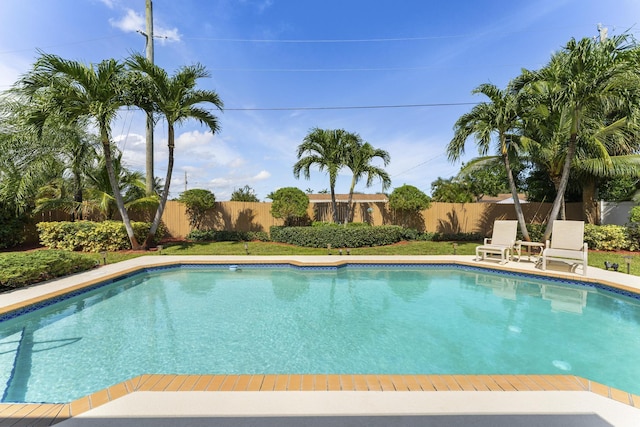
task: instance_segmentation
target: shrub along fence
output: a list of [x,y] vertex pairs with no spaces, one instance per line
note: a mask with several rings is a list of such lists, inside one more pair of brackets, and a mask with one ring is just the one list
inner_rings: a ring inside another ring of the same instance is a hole
[[[402,217],[389,209],[388,204],[380,202],[361,202],[355,204],[353,221],[373,225],[399,225],[425,232],[451,235],[461,233],[475,233],[485,236],[490,233],[494,220],[499,219],[516,219],[514,207],[509,204],[479,203],[432,203],[429,208],[411,217]],[[271,202],[226,202],[217,202],[206,222],[205,228],[222,231],[259,232],[269,232],[272,226],[282,226],[284,221],[271,217]],[[191,232],[185,206],[178,201],[168,201],[164,212],[163,219],[167,236],[174,238],[184,238]],[[528,203],[522,205],[527,223],[543,223],[551,209],[551,203]],[[331,222],[331,207],[329,203],[311,203],[308,209],[308,214],[312,221]],[[34,217],[34,224],[43,221],[69,221],[69,215],[53,212],[45,212]],[[566,206],[567,219],[583,220],[582,203],[571,203]],[[344,218],[345,203],[338,203],[339,218]],[[37,233],[34,225],[30,235],[30,241],[37,242]],[[138,220],[147,219],[133,214],[131,219]]]

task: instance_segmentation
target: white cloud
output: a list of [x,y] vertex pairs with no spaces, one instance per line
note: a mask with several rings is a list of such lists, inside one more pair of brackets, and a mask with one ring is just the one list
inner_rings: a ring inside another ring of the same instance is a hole
[[124,16],[118,20],[113,19],[109,19],[109,23],[114,27],[119,29],[125,32],[130,32],[143,31],[145,28],[145,18],[141,15],[131,9],[127,9],[125,16]]
[[271,177],[271,173],[265,170],[262,170],[252,178],[252,181],[262,181],[270,178]]
[[[126,9],[125,15],[119,19],[109,19],[109,23],[114,27],[126,32],[144,32],[146,28],[146,20],[144,16],[131,9]],[[181,40],[181,34],[177,28],[167,28],[154,22],[154,39],[158,41],[162,44],[166,42],[175,42]]]
[[115,5],[115,4],[114,0],[100,0],[100,2],[104,4],[106,6],[111,9],[114,9]]

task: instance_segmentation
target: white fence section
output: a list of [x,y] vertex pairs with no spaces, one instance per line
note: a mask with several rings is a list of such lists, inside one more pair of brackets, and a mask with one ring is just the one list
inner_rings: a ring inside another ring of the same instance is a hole
[[629,216],[631,208],[635,206],[635,203],[630,201],[620,202],[611,202],[599,201],[600,211],[601,225],[613,224],[616,225],[626,225],[629,221]]

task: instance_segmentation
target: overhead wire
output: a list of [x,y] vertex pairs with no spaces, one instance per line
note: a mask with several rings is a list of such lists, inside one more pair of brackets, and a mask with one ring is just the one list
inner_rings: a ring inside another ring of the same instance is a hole
[[[379,105],[344,106],[331,106],[309,107],[257,107],[235,108],[224,108],[224,111],[302,111],[325,110],[340,110],[363,109],[378,109],[401,108],[415,108],[440,107],[475,105],[480,104],[477,102],[452,102],[450,103],[434,103],[412,104],[401,104]],[[218,111],[216,110],[212,109],[208,111]]]

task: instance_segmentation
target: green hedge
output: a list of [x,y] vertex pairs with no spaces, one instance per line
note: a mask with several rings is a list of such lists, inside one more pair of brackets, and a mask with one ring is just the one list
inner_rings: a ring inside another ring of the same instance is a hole
[[236,231],[226,231],[204,230],[193,230],[185,237],[189,240],[201,242],[209,241],[209,242],[232,241],[270,241],[268,233],[264,232],[248,231],[250,232]]
[[270,230],[271,239],[275,242],[286,243],[306,247],[326,247],[330,244],[332,247],[339,248],[344,247],[353,248],[369,246],[379,246],[392,244],[404,240],[404,228],[399,226],[346,227],[342,226],[306,227],[293,227],[273,226]]
[[[98,252],[103,250],[112,251],[131,249],[130,242],[123,222],[114,221],[95,222],[89,221],[75,221],[73,222],[39,222],[37,227],[41,244],[52,249],[61,249],[71,251]],[[151,224],[144,222],[131,222],[135,237],[141,244],[145,240]],[[164,233],[164,227],[160,226],[153,242],[158,243]]]
[[599,226],[591,224],[585,224],[584,240],[588,245],[589,249],[602,250],[638,250],[638,242],[637,238],[633,238],[628,227],[616,225],[603,225]]
[[35,283],[91,269],[96,266],[96,261],[87,255],[71,252],[59,250],[40,250],[31,252],[0,254],[0,288],[15,288],[27,286]]

